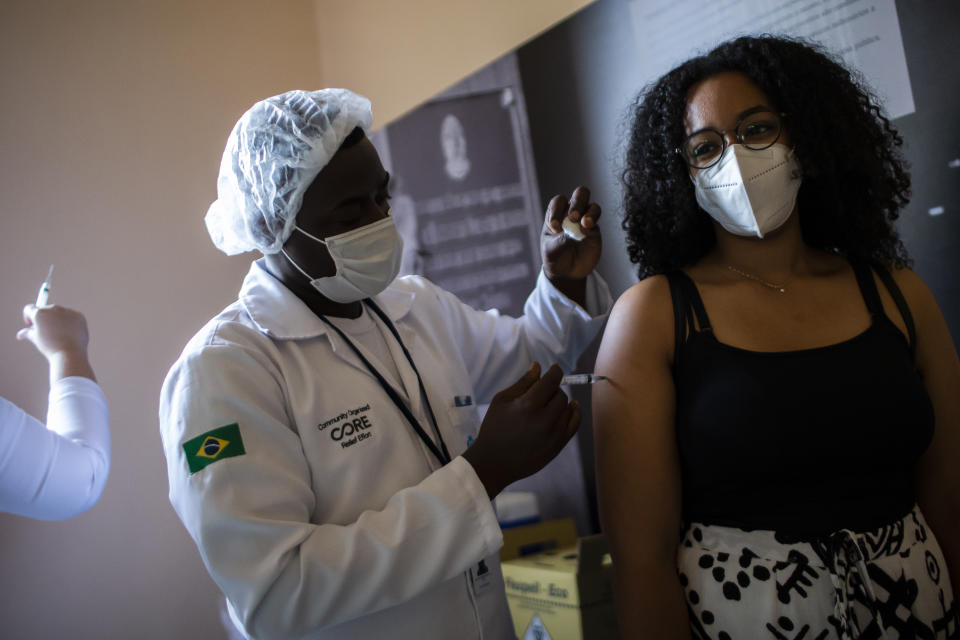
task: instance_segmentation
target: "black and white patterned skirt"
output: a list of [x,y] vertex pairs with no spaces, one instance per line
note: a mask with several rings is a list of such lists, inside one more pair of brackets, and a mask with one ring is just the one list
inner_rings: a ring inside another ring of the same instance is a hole
[[693,638],[716,640],[836,640],[885,638],[960,639],[960,622],[944,556],[917,506],[902,519],[865,534],[843,530],[812,542],[787,542],[778,540],[775,532],[690,523],[678,551],[678,574],[686,595]]

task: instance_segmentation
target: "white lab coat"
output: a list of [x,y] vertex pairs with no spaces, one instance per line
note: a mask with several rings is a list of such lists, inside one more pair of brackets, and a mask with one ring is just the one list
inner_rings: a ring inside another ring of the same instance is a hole
[[105,396],[96,381],[83,377],[71,376],[54,381],[50,387],[46,426],[6,399],[0,397],[0,511],[45,520],[63,520],[77,515],[89,509],[99,500],[109,473],[110,451],[109,410]]
[[[480,430],[476,406],[518,379],[535,359],[545,366],[557,360],[567,373],[599,330],[612,301],[605,283],[594,274],[588,281],[588,306],[601,313],[593,317],[561,294],[541,275],[520,319],[476,311],[421,277],[402,277],[374,299],[394,324],[417,366],[453,462],[442,467],[351,349],[297,297],[255,262],[243,283],[239,299],[206,325],[188,344],[166,378],[161,394],[160,425],[167,460],[171,502],[198,546],[207,569],[226,596],[232,618],[252,638],[394,639],[469,638],[496,640],[514,637],[497,556],[503,539],[486,492],[469,463],[459,456]],[[191,475],[182,444],[214,428],[237,422],[246,453],[214,462]],[[399,391],[429,434],[433,431],[413,373],[394,339],[387,339],[404,384]],[[491,572],[475,585],[471,575],[482,558]]]

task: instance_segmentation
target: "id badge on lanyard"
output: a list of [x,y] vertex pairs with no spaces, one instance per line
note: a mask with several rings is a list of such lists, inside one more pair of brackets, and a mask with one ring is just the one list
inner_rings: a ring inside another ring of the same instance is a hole
[[479,595],[488,589],[492,583],[491,572],[485,561],[481,560],[477,565],[472,567],[469,570],[471,586],[475,595]]

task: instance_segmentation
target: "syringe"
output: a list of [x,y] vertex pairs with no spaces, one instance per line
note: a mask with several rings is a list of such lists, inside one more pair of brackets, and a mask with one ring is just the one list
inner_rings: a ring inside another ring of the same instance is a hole
[[51,282],[54,265],[51,265],[46,278],[39,290],[35,306],[38,307],[42,307],[47,305],[49,300]]
[[563,385],[575,385],[592,384],[606,379],[608,377],[591,373],[585,373],[581,374],[573,374],[564,376],[559,384]]

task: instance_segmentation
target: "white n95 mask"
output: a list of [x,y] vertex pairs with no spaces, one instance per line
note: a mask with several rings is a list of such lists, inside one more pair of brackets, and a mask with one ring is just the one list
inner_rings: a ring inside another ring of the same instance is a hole
[[323,295],[331,300],[341,303],[355,302],[379,294],[395,279],[400,269],[403,241],[397,230],[393,218],[389,217],[341,234],[322,239],[316,237],[295,226],[295,230],[315,241],[325,245],[336,266],[335,276],[312,278],[281,248],[284,255],[296,269],[309,279],[312,286]]
[[801,182],[801,171],[792,149],[778,143],[762,150],[749,149],[740,144],[732,144],[716,165],[699,171],[693,178],[697,203],[729,233],[740,236],[755,235],[760,238],[777,229],[787,220],[794,207]]

